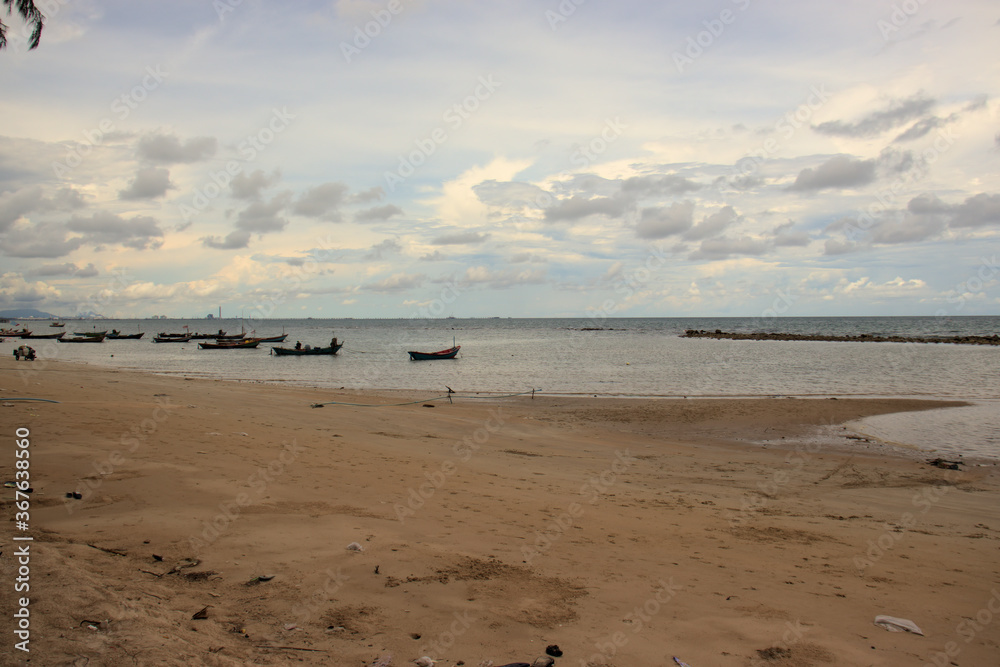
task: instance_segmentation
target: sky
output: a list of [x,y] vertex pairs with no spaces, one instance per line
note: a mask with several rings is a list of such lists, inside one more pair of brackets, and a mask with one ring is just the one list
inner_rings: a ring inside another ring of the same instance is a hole
[[38,49],[25,48],[30,29],[16,16],[4,16],[8,40],[0,65],[0,309],[33,308],[67,316],[90,312],[112,317],[170,316],[335,317],[618,317],[884,315],[1000,315],[1000,8],[994,0],[794,2],[790,0],[641,1],[573,0],[357,0],[265,2],[261,0],[41,0],[45,28]]

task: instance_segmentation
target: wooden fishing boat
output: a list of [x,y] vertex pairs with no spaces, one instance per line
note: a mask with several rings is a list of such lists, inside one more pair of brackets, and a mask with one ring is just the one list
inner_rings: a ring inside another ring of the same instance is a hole
[[456,345],[451,348],[434,352],[430,352],[408,351],[411,360],[425,360],[448,359],[454,359],[462,346]]
[[244,331],[243,333],[227,335],[216,335],[210,336],[218,341],[229,340],[241,340],[247,337]]
[[295,356],[318,355],[336,355],[339,350],[343,347],[344,343],[343,342],[327,347],[321,347],[301,348],[299,349],[293,348],[271,347],[271,353],[278,356]]
[[120,340],[136,340],[140,339],[144,336],[144,332],[137,333],[133,334],[124,334],[115,330],[111,330],[113,331],[107,335],[107,339]]
[[155,343],[185,343],[191,340],[190,336],[181,337],[169,336],[157,336],[153,339]]
[[202,349],[250,349],[255,348],[259,345],[261,341],[257,339],[247,339],[240,341],[226,341],[214,343],[199,343],[199,347]]
[[284,342],[288,335],[287,333],[276,336],[268,337],[255,337],[252,339],[262,342]]
[[0,336],[11,337],[19,337],[24,334],[29,334],[33,333],[25,328],[21,330],[11,330],[13,329],[0,330]]
[[22,339],[57,339],[61,338],[65,336],[65,332],[58,332],[60,333],[42,334],[21,334],[20,337]]
[[57,340],[61,343],[102,343],[105,338],[105,334],[97,335],[88,335],[69,338],[58,338]]
[[50,323],[49,327],[64,327],[66,323],[60,322],[52,322],[54,323]]
[[73,332],[72,336],[81,337],[103,337],[107,335],[107,330],[98,332],[97,331],[87,332]]

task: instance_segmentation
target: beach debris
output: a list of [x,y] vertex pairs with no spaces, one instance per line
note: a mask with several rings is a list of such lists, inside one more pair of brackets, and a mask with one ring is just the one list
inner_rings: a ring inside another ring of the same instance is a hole
[[424,656],[413,660],[413,663],[419,667],[433,667],[437,661],[434,660],[427,656]]
[[127,556],[127,550],[101,547],[89,543],[86,545],[106,553],[123,557]]
[[691,666],[687,663],[674,656],[673,661],[680,667],[689,667]]
[[91,630],[98,631],[102,629],[102,621],[85,620],[87,619],[81,621],[79,625],[87,628]]
[[291,631],[297,629],[298,629],[298,625],[294,623],[287,623],[283,628],[287,631]]
[[353,542],[346,546],[346,550],[362,552],[365,549],[357,542]]
[[545,650],[545,653],[550,656],[557,657],[562,657],[563,653],[558,645],[548,645]]
[[260,575],[251,579],[247,581],[244,585],[249,586],[255,585],[262,582],[266,582],[272,580],[277,575],[270,574],[268,575]]
[[544,656],[536,659],[531,665],[531,667],[552,667],[555,662],[553,658],[548,656]]
[[183,559],[177,564],[168,572],[165,574],[173,574],[179,572],[183,569],[193,568],[200,564],[200,559],[186,558]]
[[928,464],[939,468],[953,470],[959,470],[960,466],[964,464],[964,462],[958,461],[949,461],[941,458],[927,459]]
[[389,667],[391,663],[392,659],[392,654],[386,653],[378,658],[373,663],[372,661],[371,667]]
[[922,630],[911,620],[884,615],[879,615],[874,619],[874,624],[887,630],[893,632],[907,632],[923,636]]
[[191,616],[192,620],[198,620],[207,619],[208,615],[208,609],[212,606],[210,605],[204,607],[196,613]]
[[152,554],[152,558],[156,561],[158,562],[162,562],[164,558],[160,555],[154,554]]
[[182,573],[182,576],[189,581],[199,581],[206,580],[215,575],[219,574],[218,572],[210,570],[204,571]]

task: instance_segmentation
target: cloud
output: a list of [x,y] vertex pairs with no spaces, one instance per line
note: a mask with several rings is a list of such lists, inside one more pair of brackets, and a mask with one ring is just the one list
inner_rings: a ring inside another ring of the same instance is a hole
[[100,275],[93,263],[89,263],[86,267],[80,268],[76,264],[67,262],[60,264],[44,264],[24,272],[24,276],[35,277],[43,277],[64,276],[85,278]]
[[507,288],[520,285],[545,283],[547,270],[543,268],[518,270],[512,269],[495,270],[485,266],[468,267],[463,277],[458,280],[464,285],[483,284],[495,289]]
[[371,247],[366,259],[373,260],[381,260],[385,255],[390,254],[399,253],[402,249],[402,245],[397,241],[393,239],[387,239]]
[[797,246],[799,247],[806,246],[812,241],[806,232],[799,230],[794,230],[794,222],[790,221],[775,228],[774,233],[774,245],[780,247]]
[[467,231],[441,235],[431,240],[430,243],[434,245],[451,245],[474,244],[485,242],[490,237],[490,233],[481,233],[473,231]]
[[27,282],[22,275],[11,272],[0,275],[0,303],[38,303],[50,298],[56,298],[60,296],[60,291],[44,282]]
[[123,200],[130,200],[151,199],[162,196],[170,189],[177,189],[169,180],[169,171],[164,168],[151,167],[147,168],[140,168],[137,172],[135,177],[126,189],[119,192],[119,198]]
[[69,211],[84,207],[85,203],[79,192],[72,188],[60,188],[50,197],[46,197],[41,187],[33,186],[0,195],[0,232],[5,231],[18,220],[32,212]]
[[683,236],[683,240],[693,241],[705,239],[716,235],[720,233],[727,227],[737,221],[740,217],[731,206],[727,206],[714,213],[705,217],[702,221],[686,232]]
[[831,158],[816,168],[806,168],[799,173],[794,184],[788,188],[794,191],[810,191],[831,188],[845,188],[868,184],[875,180],[876,160],[856,160],[844,155],[838,155]]
[[384,189],[378,185],[367,190],[353,194],[347,197],[346,203],[368,203],[381,200],[385,195]]
[[293,213],[304,216],[318,218],[338,223],[342,218],[337,208],[345,201],[345,195],[349,189],[345,184],[330,182],[306,190],[299,198],[293,208]]
[[246,230],[234,230],[221,240],[216,236],[207,236],[200,239],[205,247],[225,250],[247,248],[251,236],[251,232]]
[[537,207],[540,202],[551,201],[551,195],[538,186],[528,183],[513,181],[499,182],[490,178],[470,188],[481,202],[488,205],[504,207]]
[[883,218],[873,227],[870,233],[871,242],[881,244],[894,244],[918,242],[925,240],[940,233],[945,227],[944,221],[940,215],[916,215],[904,212],[901,216],[894,218]]
[[135,249],[158,248],[162,243],[163,233],[158,224],[157,220],[149,216],[136,216],[127,220],[109,212],[97,211],[89,218],[75,216],[66,223],[66,228],[71,231],[81,233],[84,242],[97,245],[118,244]]
[[663,195],[681,195],[701,189],[702,185],[676,175],[649,175],[629,178],[622,183],[622,192],[638,196]]
[[689,201],[675,203],[668,207],[654,207],[642,209],[639,222],[636,226],[636,236],[641,239],[658,239],[687,230],[691,227],[695,202]]
[[965,200],[965,202],[954,209],[954,216],[948,225],[953,228],[979,227],[994,224],[1000,224],[1000,194],[989,194],[981,193]]
[[245,209],[239,212],[236,224],[237,228],[249,232],[260,234],[282,231],[288,225],[288,220],[279,215],[289,203],[291,198],[290,192],[274,196],[269,202],[253,202]]
[[40,223],[33,225],[27,225],[11,229],[0,242],[0,247],[8,256],[26,258],[55,258],[64,256],[78,249],[83,243],[83,239],[79,237],[70,237],[64,224]]
[[360,222],[384,221],[395,215],[403,215],[403,210],[397,206],[389,204],[387,205],[375,207],[361,211],[355,214],[355,221]]
[[551,222],[564,221],[574,221],[592,215],[604,215],[610,217],[617,217],[622,216],[628,203],[626,199],[621,197],[597,197],[592,199],[580,196],[575,196],[559,201],[552,207],[545,209],[544,214],[545,219]]
[[816,132],[832,136],[839,136],[857,138],[870,138],[906,123],[921,116],[934,106],[935,100],[918,94],[907,99],[893,103],[888,109],[871,113],[854,123],[849,123],[841,121],[829,121],[812,127]]
[[768,249],[768,245],[764,241],[744,236],[739,238],[721,237],[702,241],[698,249],[690,255],[689,259],[695,260],[706,259],[710,260],[725,259],[733,255],[761,255]]
[[281,172],[277,169],[269,175],[261,170],[256,170],[249,174],[241,172],[234,177],[230,183],[231,195],[233,198],[245,200],[255,200],[260,199],[261,191],[277,183],[281,180]]
[[190,163],[200,161],[213,156],[217,149],[217,140],[212,137],[194,137],[182,143],[176,135],[154,134],[148,134],[140,138],[137,148],[139,158],[150,162],[167,164],[178,163]]
[[367,291],[383,293],[404,291],[405,290],[421,286],[427,277],[423,274],[406,274],[401,272],[392,275],[380,281],[373,282],[363,286],[362,289]]

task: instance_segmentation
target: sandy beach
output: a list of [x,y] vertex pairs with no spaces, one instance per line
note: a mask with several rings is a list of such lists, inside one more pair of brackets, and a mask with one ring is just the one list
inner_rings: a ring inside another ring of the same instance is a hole
[[[3,665],[406,665],[424,655],[444,666],[531,663],[554,644],[564,652],[555,665],[666,666],[676,657],[694,667],[752,665],[994,665],[1000,660],[1000,479],[993,463],[950,470],[929,466],[924,456],[860,439],[841,425],[865,416],[959,405],[929,401],[878,399],[792,399],[612,400],[540,396],[424,401],[436,393],[365,393],[158,376],[58,362],[18,362],[5,358],[0,398],[42,397],[59,403],[3,401],[3,480],[14,480],[15,429],[30,430],[30,526],[16,531],[13,489],[4,489],[5,535],[2,553]],[[30,535],[30,592],[9,594],[19,573],[13,535]],[[20,596],[30,597],[30,654],[16,649],[15,616]],[[890,632],[872,623],[878,614],[912,620],[924,633]],[[310,406],[327,401],[368,404],[417,403],[386,407]]]

